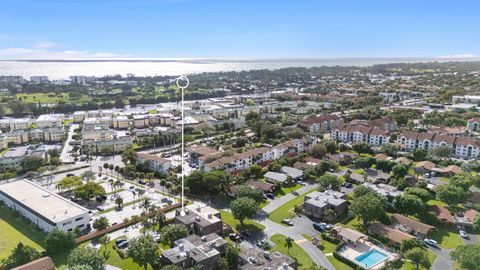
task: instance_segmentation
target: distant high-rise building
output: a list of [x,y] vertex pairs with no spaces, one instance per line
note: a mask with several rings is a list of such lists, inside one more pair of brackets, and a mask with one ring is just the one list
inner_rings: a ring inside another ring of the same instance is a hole
[[46,83],[50,81],[49,80],[48,76],[31,76],[30,79],[31,82],[34,83],[38,84],[42,83]]

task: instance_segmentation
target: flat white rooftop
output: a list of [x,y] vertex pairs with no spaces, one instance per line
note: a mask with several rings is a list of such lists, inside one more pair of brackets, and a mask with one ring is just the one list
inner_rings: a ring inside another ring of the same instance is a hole
[[18,203],[28,207],[30,212],[34,212],[34,214],[39,215],[55,223],[87,213],[88,213],[88,210],[64,198],[41,187],[27,180],[17,181],[0,185],[0,195],[4,196],[6,195]]

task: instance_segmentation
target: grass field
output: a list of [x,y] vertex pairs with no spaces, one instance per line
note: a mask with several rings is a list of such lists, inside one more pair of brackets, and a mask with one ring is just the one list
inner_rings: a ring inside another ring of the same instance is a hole
[[[401,270],[416,270],[416,268],[414,264],[410,262],[404,262],[402,265]],[[428,258],[432,266],[436,256],[436,255],[433,251],[429,250],[427,250],[428,254]],[[419,269],[422,270],[426,270],[427,268],[420,267]],[[457,269],[459,268],[455,268],[453,269]]]
[[314,191],[314,189],[313,189],[308,192],[297,197],[284,204],[269,214],[269,219],[280,224],[282,224],[282,220],[286,218],[290,218],[294,216],[293,208],[297,205],[302,204],[306,195]]
[[262,231],[266,228],[263,225],[256,222],[248,219],[244,221],[244,226],[242,227],[238,220],[236,220],[230,212],[219,210],[221,214],[221,218],[223,222],[227,224],[234,229],[238,231],[241,230],[258,231]]
[[283,196],[296,190],[302,187],[301,185],[297,184],[295,186],[287,187],[283,186],[279,189],[277,189],[274,193],[275,197],[278,197]]
[[448,249],[452,249],[457,247],[463,244],[463,241],[457,231],[444,229],[445,228],[438,228],[431,237],[433,239],[437,241],[442,248]]
[[299,246],[294,242],[293,241],[292,246],[289,251],[285,246],[285,241],[286,237],[284,235],[276,234],[270,238],[270,240],[277,245],[271,249],[272,253],[274,251],[278,251],[285,254],[289,255],[296,260],[298,265],[298,269],[310,269],[314,264],[312,260],[306,252]]
[[[113,249],[114,243],[115,245],[115,241],[110,241],[106,246],[102,246],[99,251],[102,255],[105,255],[107,264],[109,264],[117,267],[122,269],[137,270],[142,270],[145,269],[141,266],[137,264],[130,258],[123,259],[118,255],[117,251]],[[150,270],[153,268],[150,266],[148,266],[148,269]]]
[[79,103],[88,102],[92,100],[92,98],[86,95],[83,95],[79,98],[71,99],[67,93],[58,94],[42,93],[18,93],[15,97],[22,99],[24,102],[29,103],[56,103],[60,102],[73,103]]
[[11,211],[4,207],[0,207],[0,260],[9,256],[12,249],[20,242],[24,244],[29,245],[35,248],[40,251],[44,251],[44,239],[46,235],[42,232],[37,229],[34,225],[30,225],[27,221],[20,217],[16,217]]

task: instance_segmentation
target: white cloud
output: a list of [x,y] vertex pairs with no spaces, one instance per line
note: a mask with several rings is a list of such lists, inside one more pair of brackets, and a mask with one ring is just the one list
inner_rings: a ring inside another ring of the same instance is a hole
[[46,48],[4,48],[0,50],[0,59],[7,60],[54,60],[52,59],[61,60],[84,59],[101,59],[125,57],[129,57],[129,55],[113,54],[115,53],[103,52],[83,51],[67,50],[59,51],[49,50]]
[[39,42],[35,44],[34,45],[35,48],[43,49],[47,49],[52,48],[59,47],[61,44],[55,42],[43,41],[44,42]]
[[472,54],[452,54],[450,55],[446,55],[438,56],[435,58],[444,59],[464,59],[479,58],[479,56]]

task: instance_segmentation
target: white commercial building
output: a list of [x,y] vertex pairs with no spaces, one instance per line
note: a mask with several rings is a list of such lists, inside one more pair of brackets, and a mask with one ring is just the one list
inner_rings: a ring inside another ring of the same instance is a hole
[[78,205],[27,180],[21,180],[5,184],[0,185],[0,200],[4,202],[6,206],[13,209],[31,221],[44,231],[49,232],[56,228],[63,231],[72,231],[76,228],[83,230],[89,228],[89,217],[88,210]]

